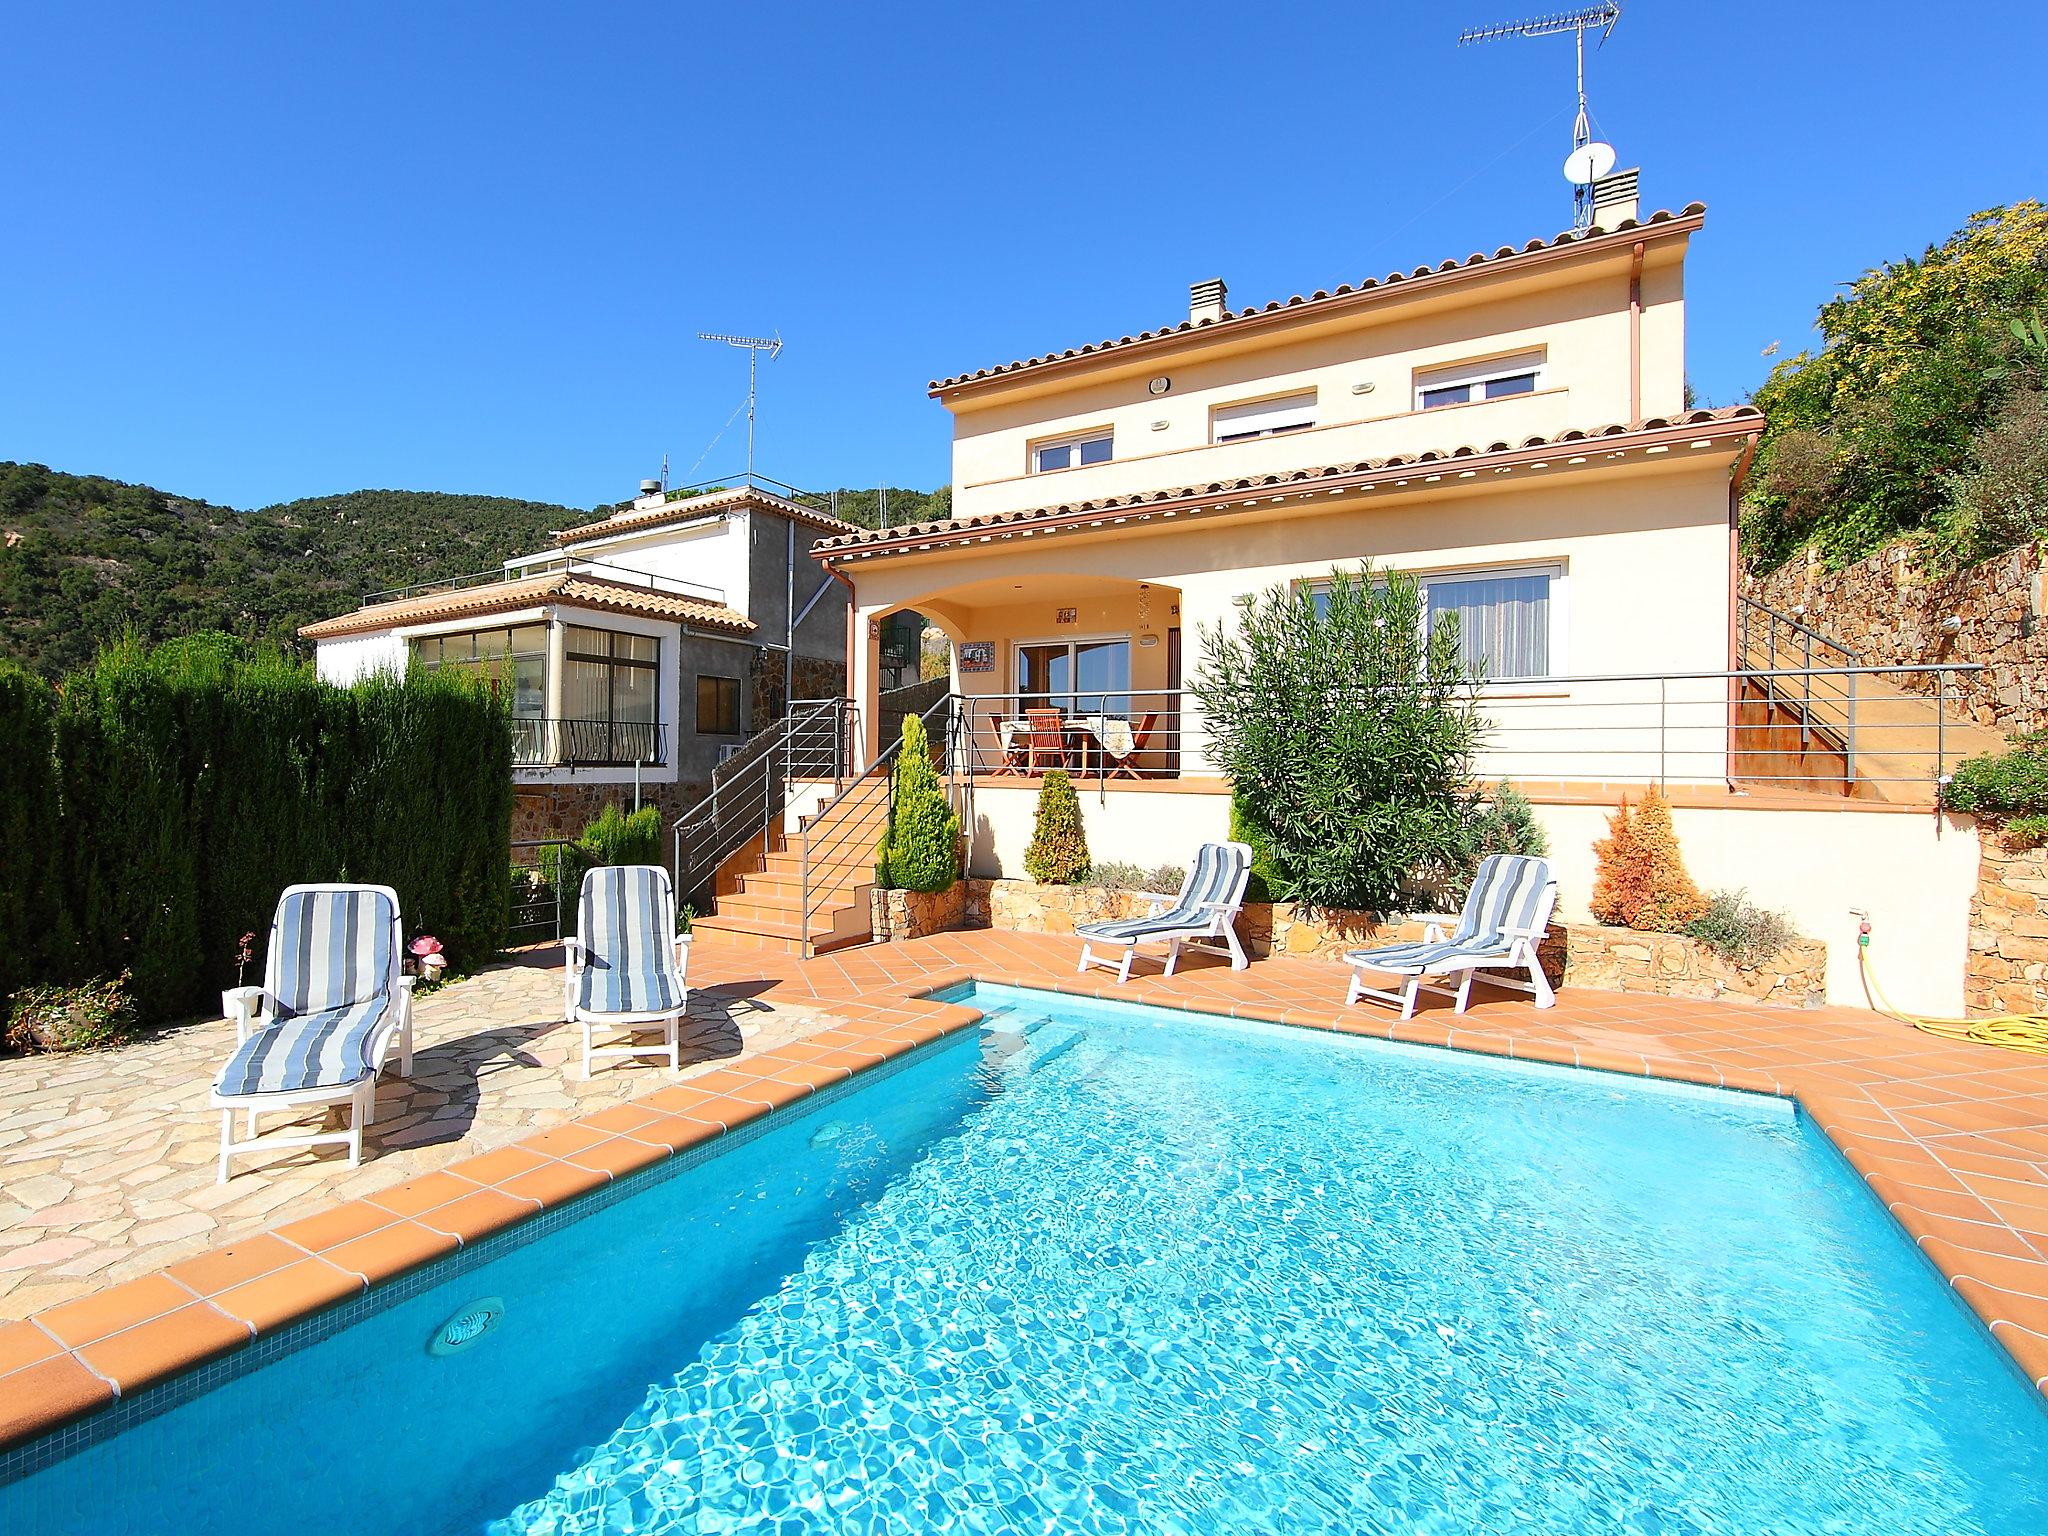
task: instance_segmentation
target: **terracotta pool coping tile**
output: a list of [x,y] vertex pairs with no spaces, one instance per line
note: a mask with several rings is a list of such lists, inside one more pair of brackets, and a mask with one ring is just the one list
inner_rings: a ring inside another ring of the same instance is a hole
[[35,1320],[61,1343],[73,1350],[173,1312],[194,1302],[195,1294],[162,1272],[157,1271],[37,1312]]
[[481,1186],[502,1186],[507,1180],[545,1165],[551,1160],[543,1155],[513,1144],[475,1155],[452,1164],[448,1170]]
[[16,1321],[0,1325],[0,1379],[18,1370],[67,1352],[45,1329],[30,1321]]
[[1943,1234],[1919,1238],[1919,1245],[1952,1282],[1965,1279],[2023,1297],[2038,1298],[2048,1297],[2048,1262],[1996,1255],[1960,1246]]
[[724,1134],[723,1124],[683,1114],[658,1109],[652,1118],[631,1131],[632,1139],[658,1145],[673,1153],[678,1153]]
[[1648,1075],[1646,1062],[1641,1055],[1599,1046],[1581,1044],[1577,1048],[1580,1068],[1639,1077]]
[[526,1136],[512,1145],[548,1157],[557,1158],[586,1149],[606,1139],[607,1131],[589,1128],[583,1121],[571,1120]]
[[365,1201],[400,1217],[414,1217],[475,1192],[479,1187],[472,1179],[445,1170],[427,1173],[363,1197]]
[[690,1078],[683,1086],[711,1095],[723,1095],[734,1089],[748,1086],[757,1080],[757,1075],[751,1072],[742,1073],[729,1068],[719,1068]]
[[541,1207],[556,1206],[609,1182],[609,1174],[559,1161],[551,1161],[544,1165],[499,1183],[497,1187],[505,1193],[538,1202]]
[[114,1401],[115,1388],[69,1353],[61,1353],[0,1376],[0,1446],[34,1438],[70,1420]]
[[2048,1334],[2008,1321],[2001,1320],[1990,1323],[1990,1330],[2017,1363],[2023,1372],[2041,1392],[2048,1393]]
[[740,1104],[759,1105],[764,1113],[782,1107],[808,1096],[814,1090],[806,1084],[775,1078],[758,1078],[748,1084],[729,1091],[724,1097]]
[[211,1296],[210,1301],[224,1312],[247,1323],[260,1334],[294,1322],[346,1297],[361,1294],[367,1287],[362,1276],[316,1257],[305,1257],[292,1264]]
[[563,1161],[574,1166],[601,1172],[612,1178],[619,1178],[666,1159],[672,1154],[666,1146],[625,1136],[614,1136],[608,1140],[564,1158]]
[[538,1201],[510,1194],[499,1188],[478,1189],[414,1218],[421,1226],[452,1236],[465,1245],[537,1212],[541,1207]]
[[370,1286],[456,1249],[460,1241],[451,1234],[428,1227],[415,1220],[402,1220],[353,1240],[322,1250],[319,1256],[338,1267],[361,1275]]
[[252,1336],[251,1325],[205,1301],[193,1300],[183,1307],[105,1337],[74,1351],[81,1362],[94,1373],[111,1380],[122,1395],[246,1344]]
[[359,1200],[351,1200],[306,1217],[300,1218],[274,1229],[275,1235],[313,1254],[368,1234],[390,1224],[396,1219],[390,1211]]
[[167,1267],[164,1272],[201,1296],[210,1296],[303,1260],[306,1256],[304,1250],[272,1233],[258,1233]]

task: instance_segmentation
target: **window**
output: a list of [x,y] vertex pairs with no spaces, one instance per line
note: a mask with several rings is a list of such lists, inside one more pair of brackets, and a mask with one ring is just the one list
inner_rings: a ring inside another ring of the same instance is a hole
[[740,686],[739,679],[700,673],[696,682],[696,728],[699,734],[739,734],[742,730],[740,714]]
[[1542,388],[1545,359],[1541,352],[1419,372],[1416,377],[1415,408],[1422,410],[1530,393]]
[[[1467,666],[1491,680],[1538,678],[1552,675],[1553,590],[1563,573],[1557,566],[1517,569],[1420,575],[1424,625],[1431,631],[1449,615],[1457,619],[1460,652]],[[1319,610],[1325,598],[1321,588],[1311,588]]]
[[658,760],[657,688],[659,641],[654,637],[571,625],[564,629],[565,673],[561,695],[568,760],[583,763],[649,762]]
[[1112,458],[1113,434],[1109,429],[1034,445],[1031,451],[1031,472],[1040,473],[1108,462]]
[[1317,397],[1312,390],[1280,398],[1215,408],[1212,414],[1212,441],[1216,443],[1233,442],[1303,430],[1315,426]]
[[1130,646],[1128,639],[1113,639],[1019,644],[1016,648],[1016,688],[1024,706],[1054,707],[1065,713],[1129,714]]
[[533,624],[448,635],[419,637],[411,642],[416,662],[428,671],[447,666],[489,671],[509,679],[513,719],[539,721],[546,713],[547,636],[545,624]]

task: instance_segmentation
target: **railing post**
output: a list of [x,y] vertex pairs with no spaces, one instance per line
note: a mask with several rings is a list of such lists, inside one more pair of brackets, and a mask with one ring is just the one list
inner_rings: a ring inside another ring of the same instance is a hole
[[1658,779],[1660,791],[1668,786],[1668,757],[1667,734],[1668,710],[1668,679],[1659,676],[1659,694]]
[[1857,744],[1857,672],[1852,669],[1847,672],[1846,695],[1845,771],[1845,793],[1852,793],[1856,774]]
[[1941,789],[1947,777],[1945,766],[1945,725],[1946,669],[1938,667],[1936,674],[1937,680],[1936,693],[1937,715],[1936,719],[1937,753],[1936,791],[1938,804]]

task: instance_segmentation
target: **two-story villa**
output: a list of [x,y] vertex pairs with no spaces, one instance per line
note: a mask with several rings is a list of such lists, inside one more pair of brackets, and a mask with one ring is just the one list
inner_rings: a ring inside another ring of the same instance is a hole
[[607,801],[651,800],[671,819],[699,795],[723,757],[782,713],[787,698],[838,697],[845,689],[847,589],[809,558],[817,542],[858,530],[812,506],[755,483],[688,495],[643,485],[641,496],[607,517],[557,532],[555,549],[513,558],[487,580],[438,584],[373,598],[354,612],[306,626],[322,677],[344,683],[380,667],[492,666],[510,678],[515,726],[515,840],[573,834]]
[[[1185,791],[1205,787],[1200,726],[1178,692],[1194,671],[1201,627],[1229,623],[1241,595],[1366,559],[1419,576],[1431,615],[1458,614],[1465,647],[1491,677],[1490,704],[1544,699],[1543,732],[1516,735],[1514,777],[1553,780],[1659,777],[1672,761],[1628,773],[1625,755],[1590,760],[1569,708],[1582,680],[1623,674],[1662,677],[1670,703],[1717,701],[1726,681],[1683,679],[1732,667],[1736,485],[1762,424],[1752,409],[1686,410],[1684,260],[1704,208],[1637,218],[1629,173],[1591,230],[1233,311],[1221,282],[1196,284],[1185,321],[935,381],[930,391],[953,415],[954,518],[821,541],[817,558],[855,584],[859,630],[851,669],[857,698],[872,693],[880,621],[912,608],[953,639],[960,691],[991,698],[976,732],[979,762],[1006,767],[1020,733],[1009,721],[1039,701],[1076,715],[1082,752],[1094,715],[1122,717],[1143,741],[1119,782]],[[1699,740],[1685,776],[1719,781],[1726,738]],[[977,856],[1007,866],[1019,828],[998,825]]]

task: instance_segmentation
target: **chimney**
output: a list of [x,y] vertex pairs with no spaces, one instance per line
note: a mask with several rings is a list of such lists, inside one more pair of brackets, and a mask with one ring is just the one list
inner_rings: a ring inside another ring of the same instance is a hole
[[1600,229],[1614,231],[1623,221],[1640,220],[1640,206],[1638,188],[1640,168],[1630,168],[1613,172],[1592,182],[1593,224]]
[[1227,312],[1227,288],[1221,277],[1196,283],[1191,286],[1189,321],[1197,324],[1218,321],[1224,318]]

